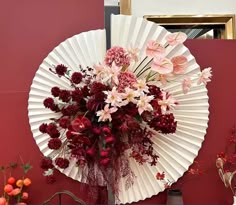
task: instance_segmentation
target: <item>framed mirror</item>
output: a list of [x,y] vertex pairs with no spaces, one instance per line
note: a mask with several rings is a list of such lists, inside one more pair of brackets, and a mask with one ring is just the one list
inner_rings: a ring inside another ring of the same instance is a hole
[[[143,17],[150,21],[152,21],[164,27],[171,32],[181,31],[186,33],[190,39],[192,38],[215,39],[236,39],[235,28],[235,14],[225,14],[203,15],[151,15],[143,15]],[[132,5],[132,0],[120,0],[120,14],[131,15]]]

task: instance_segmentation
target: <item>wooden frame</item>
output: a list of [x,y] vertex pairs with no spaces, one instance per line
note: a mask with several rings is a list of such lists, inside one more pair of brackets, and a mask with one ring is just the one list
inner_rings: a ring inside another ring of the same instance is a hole
[[[217,38],[222,39],[234,39],[236,38],[235,29],[235,15],[231,14],[216,14],[212,15],[148,15],[142,16],[148,20],[155,22],[163,26],[163,27],[167,27],[171,25],[176,27],[177,28],[183,26],[200,26],[207,27],[211,28],[218,27],[219,33]],[[131,15],[132,1],[133,0],[120,0],[120,13],[126,15]]]

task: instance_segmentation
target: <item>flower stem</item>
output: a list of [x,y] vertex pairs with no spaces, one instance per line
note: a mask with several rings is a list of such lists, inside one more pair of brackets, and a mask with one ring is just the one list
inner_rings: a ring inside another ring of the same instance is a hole
[[148,67],[143,69],[137,74],[137,77],[141,76],[142,74],[151,68],[152,67]]
[[134,74],[137,70],[141,65],[147,58],[147,55],[139,64],[135,69],[133,72]]

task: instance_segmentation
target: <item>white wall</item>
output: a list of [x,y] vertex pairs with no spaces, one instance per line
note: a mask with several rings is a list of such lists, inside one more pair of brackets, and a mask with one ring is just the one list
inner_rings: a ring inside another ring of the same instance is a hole
[[104,0],[104,5],[107,6],[117,6],[119,2],[119,0]]
[[138,16],[151,15],[187,15],[220,14],[236,14],[236,0],[130,0],[132,1],[131,5],[131,11],[132,15]]

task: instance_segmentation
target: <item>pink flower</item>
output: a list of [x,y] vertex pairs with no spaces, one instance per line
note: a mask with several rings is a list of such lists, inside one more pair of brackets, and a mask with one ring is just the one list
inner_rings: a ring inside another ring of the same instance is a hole
[[97,111],[96,115],[99,117],[98,122],[103,121],[108,121],[106,120],[112,121],[111,114],[117,111],[117,108],[111,107],[113,108],[109,108],[109,104],[106,104],[103,110]]
[[154,40],[149,40],[151,41],[148,41],[146,49],[146,55],[153,58],[158,55],[161,56],[163,56],[165,52],[165,48],[160,44],[158,43]]
[[197,83],[198,85],[202,83],[207,84],[207,82],[209,82],[212,80],[210,79],[212,76],[211,71],[212,73],[211,69],[213,68],[209,67],[207,68],[206,68],[203,70],[202,71],[200,74],[200,75],[199,79]]
[[106,150],[101,150],[100,152],[100,156],[103,157],[108,157],[109,156],[109,152]]
[[152,70],[159,73],[160,74],[167,74],[172,72],[173,70],[173,66],[172,62],[168,59],[161,56],[155,56],[151,66],[151,70]]
[[114,62],[116,66],[123,67],[128,67],[130,64],[130,58],[128,54],[123,47],[115,46],[111,48],[107,51],[105,58],[105,64],[111,67],[113,63]]
[[138,53],[141,51],[139,50],[141,49],[137,48],[131,46],[128,50],[128,53],[130,57],[130,60],[136,62],[139,60]]
[[22,196],[21,198],[25,200],[28,199],[29,196],[27,192],[24,192],[23,191]]
[[185,33],[181,32],[174,32],[176,33],[171,33],[166,36],[166,40],[169,44],[170,45],[172,46],[177,45],[182,43],[187,39],[187,35]]
[[125,72],[120,72],[119,76],[118,74],[118,78],[119,84],[118,82],[117,90],[120,92],[124,92],[125,88],[130,87],[128,88],[132,88],[133,87],[136,82],[137,84],[137,79],[134,73],[129,71],[123,71]]
[[162,94],[162,100],[158,100],[158,103],[161,107],[162,112],[164,113],[171,108],[173,109],[178,103],[171,95],[166,92],[163,91]]
[[188,76],[183,80],[182,85],[183,93],[186,94],[189,92],[192,82],[190,77]]
[[187,58],[185,56],[179,55],[181,56],[176,56],[171,59],[171,63],[172,62],[174,67],[173,72],[176,74],[180,74],[184,73],[187,67],[187,62],[188,64]]

